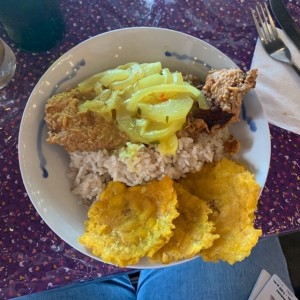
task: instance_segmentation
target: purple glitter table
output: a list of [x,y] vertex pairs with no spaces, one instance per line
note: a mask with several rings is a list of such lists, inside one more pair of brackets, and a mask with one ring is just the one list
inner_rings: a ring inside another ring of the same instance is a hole
[[[0,250],[0,299],[6,299],[93,278],[111,276],[128,270],[122,269],[95,261],[74,250],[52,232],[35,211],[24,189],[18,163],[18,133],[23,111],[30,94],[40,77],[55,60],[68,50],[87,38],[114,29],[135,26],[150,26],[163,27],[181,31],[205,40],[225,53],[243,70],[249,70],[257,37],[249,9],[257,3],[251,0],[219,0],[215,1],[201,0],[182,1],[176,0],[142,0],[132,1],[62,0],[61,4],[66,23],[66,30],[63,40],[48,52],[36,53],[26,52],[16,48],[0,26],[0,36],[12,46],[17,58],[17,70],[14,78],[8,86],[0,91]],[[259,202],[256,225],[262,227],[264,236],[289,233],[300,229],[300,136],[270,125],[272,148],[270,172]],[[298,0],[285,1],[289,9],[299,21],[300,11],[300,4]]]

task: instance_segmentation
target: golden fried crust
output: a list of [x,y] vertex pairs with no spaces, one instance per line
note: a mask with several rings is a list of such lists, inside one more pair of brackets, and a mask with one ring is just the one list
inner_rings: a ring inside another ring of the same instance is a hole
[[245,73],[239,69],[222,69],[220,70],[213,70],[209,72],[202,90],[210,107],[210,110],[204,110],[195,105],[192,108],[187,117],[187,120],[183,129],[177,133],[177,136],[188,136],[194,139],[198,137],[200,133],[204,131],[209,133],[213,133],[221,128],[225,127],[232,123],[239,121],[239,117],[243,98],[247,94],[249,90],[255,87],[258,69],[252,69]]
[[240,112],[242,100],[249,90],[255,87],[256,83],[257,73],[257,69],[250,70],[246,73],[239,69],[223,69],[221,70],[213,71],[209,73],[206,79],[205,85],[203,87],[203,91],[210,105],[214,105],[218,104],[223,111],[227,111],[233,114],[234,118],[234,121],[238,121],[238,117]]
[[209,204],[213,211],[213,213],[210,218],[216,224],[216,233],[221,237],[213,243],[213,246],[199,253],[204,260],[216,262],[220,260],[226,261],[231,264],[242,260],[249,255],[261,235],[261,230],[254,227],[255,212],[259,195],[260,187],[256,182],[253,175],[242,166],[235,163],[227,159],[223,160],[214,164],[206,164],[201,171],[190,175],[179,181],[183,186],[193,194],[203,199]]
[[128,140],[127,135],[118,129],[114,122],[108,122],[103,119],[100,114],[91,111],[83,112],[79,112],[78,108],[83,99],[81,94],[75,89],[71,90],[71,91],[58,94],[49,99],[45,107],[45,120],[49,129],[47,141],[52,144],[58,144],[64,147],[68,152],[79,151],[95,151],[101,149],[113,149],[122,147]]
[[191,194],[178,183],[173,185],[177,193],[178,201],[178,210],[180,214],[174,221],[175,229],[174,233],[169,242],[154,254],[153,260],[162,262],[162,263],[167,264],[171,262],[194,257],[199,251],[211,247],[213,243],[219,236],[213,233],[215,229],[214,223],[208,220],[208,216],[213,212],[208,206],[206,202]]
[[101,195],[99,200],[92,205],[88,213],[88,219],[86,222],[86,230],[79,240],[83,245],[92,250],[93,254],[100,257],[106,262],[114,264],[123,267],[137,263],[141,257],[147,256],[151,256],[168,241],[173,234],[174,225],[173,220],[179,215],[176,209],[177,203],[177,197],[174,189],[172,180],[168,177],[164,177],[161,181],[153,181],[144,185],[127,188],[123,183],[117,182],[110,182],[108,186]]
[[221,69],[223,70],[211,71],[208,75],[204,86],[203,87],[203,91],[207,99],[211,106],[219,105],[223,111],[229,112],[234,115],[230,122],[239,121],[239,116],[242,100],[249,90],[255,87],[256,83],[257,73],[257,69],[253,69],[245,73],[239,69]]

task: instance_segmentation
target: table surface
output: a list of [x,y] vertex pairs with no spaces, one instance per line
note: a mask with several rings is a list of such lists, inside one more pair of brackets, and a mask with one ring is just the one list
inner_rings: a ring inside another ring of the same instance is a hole
[[[200,0],[183,1],[179,0],[115,0],[105,1],[62,0],[61,5],[66,24],[66,31],[62,40],[53,48],[46,52],[34,53],[23,51],[17,48],[0,26],[0,35],[14,50],[17,60],[17,69],[14,78],[9,85],[0,91],[0,257],[0,298],[4,299],[41,291],[66,284],[99,277],[105,277],[128,271],[90,259],[72,248],[58,237],[42,220],[32,205],[23,185],[18,162],[18,133],[23,111],[30,94],[39,79],[49,66],[64,53],[74,46],[92,36],[114,29],[137,26],[151,26],[168,28],[184,32],[204,40],[224,52],[243,70],[249,70],[257,37],[249,8],[256,6],[256,0],[218,0],[214,1]],[[256,225],[262,227],[264,236],[289,233],[300,229],[300,136],[277,127],[270,125],[272,151],[270,172],[259,202]],[[284,1],[292,14],[300,19],[300,4],[298,0]]]

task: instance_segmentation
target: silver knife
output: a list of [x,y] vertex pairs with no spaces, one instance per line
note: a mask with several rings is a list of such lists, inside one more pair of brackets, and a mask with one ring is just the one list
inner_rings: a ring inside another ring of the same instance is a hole
[[286,7],[282,1],[283,0],[269,0],[272,11],[276,19],[286,34],[299,50],[300,50],[300,30],[299,28],[289,13]]

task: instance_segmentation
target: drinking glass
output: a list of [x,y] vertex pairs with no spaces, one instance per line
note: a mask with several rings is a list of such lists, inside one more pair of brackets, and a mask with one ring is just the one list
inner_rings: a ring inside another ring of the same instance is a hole
[[34,52],[38,52],[47,50],[53,47],[63,36],[65,25],[62,13],[60,7],[60,0],[0,0],[0,21],[3,25],[4,28],[10,39],[14,41],[17,47]]
[[7,85],[9,81],[13,78],[15,72],[16,64],[16,59],[14,54],[11,48],[0,38],[0,89],[1,89]]

